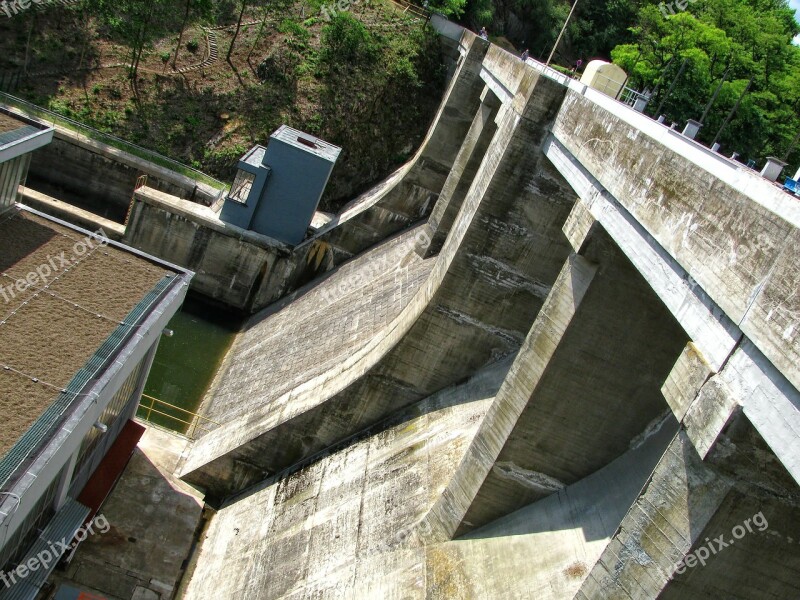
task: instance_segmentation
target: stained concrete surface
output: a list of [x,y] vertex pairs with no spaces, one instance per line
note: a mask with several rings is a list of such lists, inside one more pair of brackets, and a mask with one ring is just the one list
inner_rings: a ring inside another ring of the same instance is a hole
[[526,598],[539,600],[572,598],[591,568],[597,560],[677,430],[677,421],[670,419],[637,446],[603,468],[575,484],[470,533],[454,541],[427,547],[427,562],[428,599],[513,598]]
[[510,365],[509,358],[482,371],[465,384],[447,389],[393,416],[393,424],[301,469],[273,478],[233,499],[215,515],[200,548],[197,565],[187,589],[186,599],[207,598],[209,588],[220,598],[423,598],[425,594],[423,555],[414,528],[453,472]]
[[608,466],[580,482],[473,533],[466,538],[425,548],[418,534],[419,523],[459,464],[511,361],[505,359],[461,386],[450,388],[393,417],[398,422],[301,469],[258,485],[222,507],[212,520],[184,597],[203,599],[212,587],[219,598],[299,599],[304,598],[566,598],[579,587],[640,490],[677,428],[674,419]]
[[267,310],[251,318],[237,337],[202,408],[207,417],[220,423],[228,423],[252,410],[253,405],[282,407],[289,391],[338,365],[381,332],[405,306],[429,273],[433,260],[423,261],[414,252],[415,236],[418,230],[414,228],[378,248],[341,267],[327,279],[278,312]]
[[111,600],[128,600],[135,599],[158,600],[171,598],[182,574],[183,564],[188,557],[202,514],[202,500],[195,490],[172,475],[178,461],[186,446],[187,438],[147,424],[147,428],[135,452],[113,491],[100,510],[111,526],[105,534],[95,534],[81,544],[66,571],[56,572],[50,582],[57,586],[62,583],[104,596]]

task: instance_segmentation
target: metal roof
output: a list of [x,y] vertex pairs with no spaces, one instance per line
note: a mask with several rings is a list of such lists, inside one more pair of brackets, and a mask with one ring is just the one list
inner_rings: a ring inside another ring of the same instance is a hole
[[279,129],[274,132],[270,137],[278,140],[295,147],[316,155],[330,162],[335,162],[341,152],[341,148],[314,136],[295,129],[283,124]]

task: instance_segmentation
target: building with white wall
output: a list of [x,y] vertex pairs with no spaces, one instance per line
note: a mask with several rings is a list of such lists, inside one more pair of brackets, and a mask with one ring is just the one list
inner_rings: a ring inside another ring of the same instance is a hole
[[[161,334],[184,300],[193,273],[107,239],[101,232],[89,232],[16,203],[18,185],[23,184],[31,152],[52,139],[52,128],[2,112],[0,121],[0,391],[0,598],[35,598],[58,560],[42,560],[43,552],[58,549],[58,542],[69,542],[104,500],[110,485],[93,480],[107,456],[133,451],[139,426],[132,423]],[[115,474],[106,469],[101,477],[113,483]]]

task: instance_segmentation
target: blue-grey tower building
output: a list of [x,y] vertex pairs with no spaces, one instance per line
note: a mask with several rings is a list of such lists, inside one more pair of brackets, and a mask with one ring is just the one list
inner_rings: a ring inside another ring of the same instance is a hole
[[219,218],[226,222],[295,245],[302,241],[315,212],[341,149],[320,139],[287,126],[283,125],[271,135],[267,148],[258,144],[240,159],[236,176]]

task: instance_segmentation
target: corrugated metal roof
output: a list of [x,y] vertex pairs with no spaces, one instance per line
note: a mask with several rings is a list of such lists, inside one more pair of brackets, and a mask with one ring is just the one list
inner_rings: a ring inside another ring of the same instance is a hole
[[41,132],[41,129],[31,125],[26,125],[21,122],[20,124],[20,128],[5,132],[0,134],[0,147],[12,143]]
[[320,157],[331,162],[335,162],[341,152],[341,148],[325,141],[315,136],[311,135],[290,127],[286,125],[282,125],[279,129],[274,132],[270,137]]

